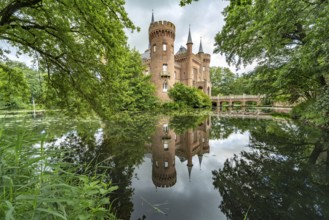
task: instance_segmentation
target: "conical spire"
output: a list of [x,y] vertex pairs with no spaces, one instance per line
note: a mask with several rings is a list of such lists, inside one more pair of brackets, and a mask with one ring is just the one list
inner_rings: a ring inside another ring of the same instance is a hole
[[191,36],[190,28],[190,24],[189,27],[189,32],[188,37],[187,44],[192,43],[193,44]]
[[152,12],[151,23],[155,22],[154,21],[154,12],[152,8]]
[[199,52],[197,53],[204,53],[202,45],[202,37],[200,37],[200,41]]
[[201,154],[202,155],[198,155],[199,163],[200,169],[201,171],[201,167],[203,155]]
[[189,177],[189,181],[191,181],[191,172],[193,165],[189,166],[188,164],[188,171]]

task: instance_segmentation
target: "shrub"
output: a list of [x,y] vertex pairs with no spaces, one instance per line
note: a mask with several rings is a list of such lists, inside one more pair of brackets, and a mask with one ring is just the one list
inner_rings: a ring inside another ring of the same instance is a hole
[[192,107],[193,108],[200,108],[211,107],[211,101],[209,97],[203,92],[193,87],[189,87],[181,83],[176,83],[173,88],[170,89],[168,93],[169,97],[175,102]]

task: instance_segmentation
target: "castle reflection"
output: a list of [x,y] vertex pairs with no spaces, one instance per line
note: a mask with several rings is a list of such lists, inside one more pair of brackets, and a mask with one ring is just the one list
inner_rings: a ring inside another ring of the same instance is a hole
[[181,134],[176,134],[170,125],[170,118],[166,117],[159,120],[156,126],[156,130],[151,139],[152,165],[152,181],[156,187],[170,187],[176,184],[177,176],[175,165],[175,156],[178,156],[181,162],[187,161],[187,171],[190,179],[193,165],[192,159],[196,154],[198,157],[200,166],[201,166],[202,158],[204,153],[209,153],[209,132],[211,123],[210,122],[210,116],[205,121],[194,128],[186,131]]

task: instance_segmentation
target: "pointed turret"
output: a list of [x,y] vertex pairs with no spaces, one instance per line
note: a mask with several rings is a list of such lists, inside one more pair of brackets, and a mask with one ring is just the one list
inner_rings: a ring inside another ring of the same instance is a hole
[[200,169],[201,171],[201,167],[203,155],[201,154],[199,155],[198,156]]
[[189,30],[187,42],[187,56],[186,67],[187,77],[186,75],[187,81],[187,86],[193,86],[193,75],[192,77],[193,71],[192,67],[193,47],[192,49],[193,45],[191,34],[190,27],[189,25]]
[[152,12],[151,23],[154,23],[154,13],[152,8]]
[[189,25],[189,32],[187,42],[187,44],[193,44],[191,36],[190,27]]
[[189,177],[189,181],[191,181],[191,172],[193,165],[191,166],[188,165],[188,171]]
[[200,41],[199,52],[197,53],[204,53],[202,43],[202,37],[200,37]]

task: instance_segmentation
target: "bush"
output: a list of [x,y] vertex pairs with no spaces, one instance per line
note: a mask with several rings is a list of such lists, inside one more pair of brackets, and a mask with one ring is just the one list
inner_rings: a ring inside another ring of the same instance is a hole
[[171,88],[168,92],[169,97],[175,102],[180,103],[183,105],[186,105],[193,108],[202,108],[211,107],[211,101],[210,99],[204,92],[193,87],[189,87],[181,83],[176,83],[173,88]]

